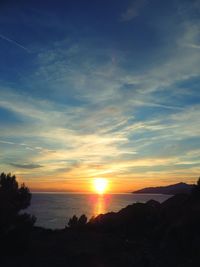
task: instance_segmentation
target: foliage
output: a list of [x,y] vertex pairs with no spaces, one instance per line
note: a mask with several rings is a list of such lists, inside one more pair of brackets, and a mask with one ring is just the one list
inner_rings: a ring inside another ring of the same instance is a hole
[[87,223],[87,218],[84,214],[79,217],[81,218],[79,218],[75,215],[71,218],[69,219],[68,226],[71,228],[80,228],[84,227]]
[[30,215],[26,213],[21,213],[21,211],[25,209],[30,205],[31,201],[31,194],[28,188],[23,184],[20,187],[16,180],[16,176],[10,174],[1,173],[0,178],[0,236],[1,238],[0,245],[3,244],[4,248],[7,246],[11,247],[16,242],[21,242],[27,238],[27,234],[35,223],[36,219],[35,217]]
[[199,176],[197,183],[197,186],[200,190],[200,178]]
[[71,229],[72,228],[76,227],[78,223],[78,219],[76,215],[73,216],[73,217],[69,219],[68,225]]
[[83,215],[81,215],[78,221],[78,225],[82,226],[83,224],[83,226],[86,225],[87,221],[87,218],[84,213]]
[[197,198],[200,199],[200,177],[199,177],[196,185],[194,185],[194,187],[192,191],[191,197],[193,198]]

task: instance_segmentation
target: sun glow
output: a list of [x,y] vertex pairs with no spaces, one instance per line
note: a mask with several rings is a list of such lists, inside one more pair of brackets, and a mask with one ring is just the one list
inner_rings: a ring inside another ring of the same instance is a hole
[[103,194],[107,191],[108,187],[108,180],[104,178],[97,178],[93,180],[94,190],[99,194]]

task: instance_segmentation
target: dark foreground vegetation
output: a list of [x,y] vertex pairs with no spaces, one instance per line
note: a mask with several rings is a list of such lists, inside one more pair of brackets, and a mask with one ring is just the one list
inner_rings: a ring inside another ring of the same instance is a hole
[[14,176],[1,174],[0,179],[0,266],[6,267],[15,266],[32,266],[36,267],[57,266],[67,266],[116,267],[120,266],[135,267],[193,267],[200,266],[200,178],[189,194],[178,194],[172,197],[161,204],[157,201],[151,200],[146,203],[137,203],[130,205],[116,213],[108,213],[104,215],[100,215],[87,222],[87,218],[83,214],[79,219],[75,216],[70,219],[65,229],[61,230],[50,230],[37,227],[34,227],[35,218],[22,212],[30,203],[31,195],[28,189],[23,185],[19,187]]

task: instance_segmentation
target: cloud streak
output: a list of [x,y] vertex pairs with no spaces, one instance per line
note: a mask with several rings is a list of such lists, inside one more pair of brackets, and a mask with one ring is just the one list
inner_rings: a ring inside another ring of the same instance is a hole
[[32,52],[29,50],[29,49],[18,42],[5,36],[1,34],[0,33],[0,38],[12,44],[13,44],[18,47],[24,50],[28,53]]
[[11,166],[22,169],[35,169],[43,167],[42,165],[36,164],[24,164],[10,163]]
[[121,21],[130,21],[134,19],[135,17],[139,16],[141,9],[147,4],[147,0],[135,0],[135,2],[134,0],[130,6],[129,6],[125,12],[121,14]]
[[[21,78],[19,83],[2,83],[0,89],[0,110],[3,115],[8,113],[8,121],[3,120],[0,134],[1,160],[1,167],[6,171],[14,171],[34,186],[36,182],[45,189],[47,183],[56,186],[56,182],[66,185],[75,181],[82,181],[86,183],[94,177],[103,176],[110,178],[114,183],[132,186],[134,182],[138,183],[142,181],[152,182],[155,176],[158,181],[183,178],[193,179],[199,170],[197,163],[200,130],[199,126],[200,107],[198,103],[199,92],[200,62],[200,55],[198,49],[184,44],[198,44],[198,28],[199,22],[195,21],[175,23],[173,29],[162,19],[159,23],[153,21],[151,26],[159,38],[159,47],[150,49],[150,45],[143,47],[146,40],[141,39],[139,44],[131,43],[131,36],[124,36],[129,39],[125,46],[121,43],[115,50],[99,44],[100,37],[81,37],[77,40],[65,39],[39,46],[38,53],[34,55],[31,64],[32,68]],[[148,2],[135,0],[121,16],[121,21],[129,21],[142,14],[141,10]],[[120,28],[132,26],[120,23]],[[144,53],[145,57],[140,56]]]

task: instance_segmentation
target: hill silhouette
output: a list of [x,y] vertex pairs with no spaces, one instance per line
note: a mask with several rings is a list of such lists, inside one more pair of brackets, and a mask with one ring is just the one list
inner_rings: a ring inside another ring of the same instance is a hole
[[[15,266],[47,267],[51,266],[86,267],[119,267],[123,266],[130,267],[194,267],[199,266],[200,258],[200,178],[189,194],[177,194],[162,203],[157,202],[153,199],[145,203],[135,203],[124,208],[117,212],[111,212],[106,214],[102,214],[87,221],[85,214],[79,217],[73,216],[66,225],[65,229],[61,230],[51,230],[38,227],[29,227],[27,232],[27,227],[23,220],[19,229],[15,221],[14,216],[10,221],[10,225],[15,226],[7,228],[4,232],[4,240],[10,245],[5,248],[1,238],[1,247],[0,266],[8,267]],[[22,244],[19,240],[24,236],[28,236]],[[2,212],[0,216],[6,216]],[[21,216],[17,212],[16,217]]]
[[131,193],[138,194],[144,193],[151,194],[164,194],[173,195],[182,193],[186,193],[186,194],[190,193],[194,186],[193,184],[188,184],[181,182],[179,183],[166,186],[153,187],[149,187],[134,191]]

